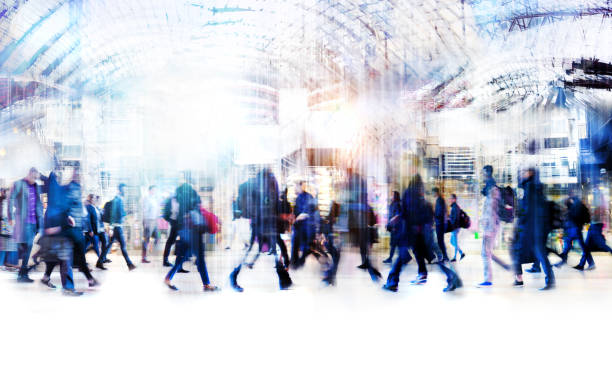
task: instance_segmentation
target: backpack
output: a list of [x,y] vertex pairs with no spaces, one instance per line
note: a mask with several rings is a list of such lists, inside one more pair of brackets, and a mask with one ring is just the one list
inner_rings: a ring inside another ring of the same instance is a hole
[[111,217],[114,199],[109,201],[104,204],[102,216],[101,218],[103,223],[111,223]]
[[515,194],[513,190],[509,185],[503,188],[499,188],[501,200],[500,199],[498,210],[498,215],[500,220],[507,223],[512,223],[514,219],[515,209]]
[[579,208],[578,219],[579,225],[577,226],[581,226],[587,224],[591,222],[589,209],[588,209],[584,203],[580,202]]
[[559,229],[563,228],[563,213],[560,205],[553,201],[546,201],[547,206],[548,216],[547,222],[548,220],[548,229],[551,230]]
[[171,209],[172,197],[168,197],[164,203],[163,209],[162,218],[168,222],[172,221],[171,220],[170,218],[171,214]]
[[202,207],[201,206],[200,211],[206,225],[206,232],[210,234],[216,234],[219,230],[218,218],[217,217],[214,213],[210,212],[204,208]]
[[471,226],[471,222],[470,218],[465,212],[463,209],[460,209],[459,213],[458,224],[459,227],[467,229],[468,228]]

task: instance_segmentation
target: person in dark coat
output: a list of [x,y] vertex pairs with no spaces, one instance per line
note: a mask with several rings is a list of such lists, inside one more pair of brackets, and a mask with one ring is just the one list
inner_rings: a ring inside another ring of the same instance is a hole
[[390,234],[390,253],[388,258],[382,261],[383,263],[387,264],[391,264],[393,260],[394,253],[399,244],[401,236],[401,199],[400,195],[398,191],[394,191],[391,202],[388,209],[388,218],[389,220],[386,227]]
[[296,184],[296,190],[297,196],[293,211],[295,218],[293,226],[292,248],[291,255],[291,264],[296,268],[303,266],[306,257],[309,253],[311,246],[314,241],[317,227],[317,206],[316,201],[312,195],[306,191],[306,184],[303,180]]
[[[271,247],[275,260],[275,267],[279,280],[279,286],[281,290],[289,289],[292,284],[291,278],[285,267],[278,257],[276,251],[276,245],[278,232],[279,212],[279,199],[278,183],[270,168],[265,168],[258,173],[255,179],[253,179],[252,190],[248,195],[247,202],[253,205],[252,213],[251,226],[256,239],[258,241],[260,250],[265,252]],[[235,269],[230,274],[230,284],[235,291],[240,292],[244,290],[237,282],[237,278],[243,264],[245,264],[248,254],[248,250],[243,259]]]
[[523,178],[519,186],[523,191],[523,196],[519,202],[518,220],[515,239],[512,252],[515,274],[515,279],[514,286],[520,287],[523,286],[522,272],[522,264],[538,261],[546,274],[545,285],[541,290],[548,290],[554,288],[555,284],[555,279],[550,262],[548,258],[548,252],[546,248],[546,242],[548,234],[551,230],[549,217],[542,185],[538,179],[536,169],[530,168],[523,173]]
[[208,229],[200,209],[201,203],[200,197],[190,183],[191,181],[189,174],[186,174],[184,183],[177,188],[175,194],[179,207],[177,219],[177,232],[179,239],[176,244],[175,248],[176,252],[176,261],[166,276],[164,282],[171,290],[177,290],[179,289],[170,282],[182,266],[187,257],[193,254],[196,256],[196,264],[203,286],[203,291],[208,292],[219,291],[218,287],[211,284],[209,277],[204,254],[205,246],[203,240],[203,235]]
[[448,218],[448,213],[445,200],[441,193],[439,188],[435,187],[437,188],[433,188],[433,193],[436,198],[434,215],[436,236],[437,240],[437,244],[443,256],[444,260],[448,260],[448,257],[444,237],[447,222]]
[[331,259],[331,263],[324,273],[323,283],[329,285],[335,285],[336,279],[335,280],[340,258],[340,251],[334,239],[334,227],[340,214],[340,204],[333,200],[330,207],[330,211],[327,217],[321,219],[321,225],[320,229],[321,233],[324,237],[325,248]]
[[612,249],[607,244],[603,234],[604,222],[606,218],[606,214],[605,201],[602,194],[597,189],[593,196],[593,216],[588,230],[586,239],[585,241],[586,249],[589,253],[585,253],[584,252],[578,265],[574,267],[576,269],[580,271],[584,270],[585,263],[589,261],[589,266],[585,269],[591,270],[595,268],[595,264],[591,256],[591,252],[603,252],[612,253]]
[[[402,212],[403,226],[402,239],[399,248],[399,256],[394,263],[383,289],[397,292],[401,270],[408,260],[408,249],[413,248],[418,266],[418,276],[411,284],[425,284],[427,280],[427,268],[425,262],[426,257],[432,258],[435,253],[432,228],[434,215],[431,205],[426,202],[424,196],[424,185],[420,175],[416,174],[411,180],[402,197]],[[462,282],[454,271],[445,265],[446,261],[441,260],[438,265],[446,275],[448,284],[444,291],[452,291],[462,286]]]
[[290,259],[287,248],[286,244],[282,238],[281,235],[289,231],[291,227],[290,221],[292,217],[293,210],[287,198],[288,189],[286,187],[281,195],[279,203],[279,215],[278,226],[277,243],[281,250],[281,255],[283,259],[283,263],[286,269],[289,268],[290,263]]
[[555,267],[560,267],[567,263],[568,256],[573,244],[577,240],[581,248],[586,259],[590,265],[594,266],[594,262],[589,250],[587,249],[584,241],[582,232],[585,221],[581,215],[581,211],[584,206],[582,202],[575,194],[572,189],[566,202],[567,211],[564,226],[564,237],[563,235],[564,247],[560,256],[562,260],[555,265]]
[[124,220],[127,215],[124,205],[124,200],[126,189],[126,184],[120,183],[118,186],[118,191],[116,196],[111,202],[110,226],[112,231],[112,235],[105,248],[104,247],[96,265],[106,262],[106,257],[112,246],[115,241],[119,242],[120,248],[127,265],[129,271],[133,271],[136,267],[129,257],[123,229]]
[[373,266],[369,257],[369,253],[372,243],[371,232],[373,231],[370,227],[369,217],[371,208],[368,203],[367,182],[358,174],[348,167],[347,172],[348,181],[347,186],[347,203],[349,240],[352,245],[358,245],[362,263],[357,267],[368,271],[372,280],[376,282],[382,276],[378,270]]
[[[56,204],[60,210],[61,217],[67,216],[68,223],[62,221],[62,231],[58,234],[71,240],[73,244],[74,265],[86,276],[89,286],[92,287],[99,285],[97,281],[93,276],[87,264],[85,256],[86,244],[84,234],[82,229],[84,213],[83,211],[80,168],[78,165],[74,170],[72,178],[70,182],[53,193],[60,197]],[[49,177],[50,181],[57,182],[54,172]],[[53,264],[47,264],[47,270],[50,272],[53,268]],[[46,222],[45,228],[49,227]],[[49,192],[51,198],[51,190]],[[46,277],[49,274],[45,273]]]

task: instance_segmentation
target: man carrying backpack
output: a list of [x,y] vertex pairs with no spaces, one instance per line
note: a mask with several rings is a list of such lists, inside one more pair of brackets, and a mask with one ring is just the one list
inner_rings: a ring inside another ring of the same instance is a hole
[[124,198],[126,185],[123,183],[118,184],[118,192],[113,200],[105,204],[104,208],[103,221],[111,224],[113,234],[109,242],[101,253],[96,266],[99,267],[106,258],[106,256],[114,241],[118,241],[124,258],[130,271],[134,270],[136,267],[130,259],[127,250],[123,230],[123,223],[126,215],[123,198]]
[[564,235],[563,239],[564,243],[564,247],[560,256],[562,260],[555,265],[555,267],[560,267],[567,263],[568,255],[572,247],[574,241],[578,241],[588,264],[587,270],[595,269],[595,265],[592,257],[590,251],[586,248],[582,233],[583,225],[590,223],[590,217],[589,210],[575,194],[574,190],[570,190],[569,196],[566,201],[567,211],[564,226]]

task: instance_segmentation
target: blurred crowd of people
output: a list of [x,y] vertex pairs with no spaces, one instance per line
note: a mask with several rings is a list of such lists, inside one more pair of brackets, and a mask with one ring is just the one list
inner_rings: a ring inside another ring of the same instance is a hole
[[[356,171],[347,168],[345,182],[334,185],[334,197],[325,216],[321,216],[316,197],[308,192],[308,184],[304,181],[296,182],[294,204],[289,203],[287,187],[282,192],[274,173],[268,168],[264,168],[239,186],[232,204],[233,217],[231,244],[235,239],[237,221],[248,220],[250,239],[245,243],[243,254],[229,275],[230,286],[241,293],[243,289],[238,282],[242,267],[252,268],[261,255],[272,255],[280,290],[289,289],[293,283],[289,272],[303,267],[309,256],[315,259],[322,265],[322,284],[335,285],[342,249],[348,246],[358,247],[361,259],[359,267],[377,284],[383,277],[370,256],[372,245],[379,241],[379,218],[368,201],[367,181]],[[75,166],[70,181],[61,186],[57,170],[42,176],[35,167],[9,188],[0,190],[0,264],[6,270],[15,271],[19,283],[33,283],[28,273],[42,262],[46,265],[41,283],[54,289],[50,274],[59,265],[63,293],[69,295],[82,295],[75,288],[72,269],[76,266],[91,287],[99,285],[84,256],[90,248],[97,254],[96,268],[106,271],[110,247],[117,241],[129,272],[136,268],[128,253],[124,228],[126,184],[118,184],[116,196],[102,205],[100,195],[88,194],[83,204],[80,167]],[[595,269],[594,251],[612,252],[603,235],[606,212],[601,192],[594,195],[592,213],[573,189],[563,205],[548,199],[534,167],[522,171],[517,189],[497,186],[492,165],[482,168],[483,184],[481,194],[484,199],[479,220],[482,242],[483,280],[477,286],[481,288],[493,287],[493,261],[514,274],[514,287],[523,287],[523,264],[532,264],[527,272],[546,274],[544,290],[555,288],[554,266],[559,268],[565,264],[575,242],[583,252],[577,270]],[[466,256],[459,244],[459,233],[471,226],[470,217],[461,207],[455,194],[448,194],[448,205],[442,188],[434,187],[429,189],[434,199],[428,201],[426,185],[419,174],[414,171],[406,188],[392,193],[385,228],[390,234],[390,255],[381,263],[392,265],[382,289],[394,292],[398,290],[401,272],[405,265],[416,259],[418,273],[410,284],[425,285],[428,279],[428,264],[436,266],[446,278],[445,293],[464,286],[455,266]],[[170,268],[163,282],[172,290],[179,290],[172,282],[176,273],[187,272],[182,265],[193,256],[205,291],[220,290],[210,280],[205,260],[205,235],[219,232],[221,221],[204,205],[187,174],[183,183],[161,203],[158,199],[155,186],[150,186],[141,203],[142,237],[141,263],[150,263],[148,252],[160,242],[159,221],[164,219],[170,227],[162,258],[163,266]],[[494,254],[502,223],[513,224],[513,238],[509,247],[511,264]],[[552,231],[563,229],[563,249],[557,252],[548,241]],[[445,236],[448,232],[453,250],[452,259],[446,248]],[[561,260],[553,265],[548,258],[552,252]],[[172,245],[176,256],[173,264],[169,261]],[[289,249],[283,236],[291,233]],[[587,224],[589,229],[585,240],[582,232]],[[42,194],[47,194],[45,208],[42,202]],[[32,255],[35,243],[40,248]]]

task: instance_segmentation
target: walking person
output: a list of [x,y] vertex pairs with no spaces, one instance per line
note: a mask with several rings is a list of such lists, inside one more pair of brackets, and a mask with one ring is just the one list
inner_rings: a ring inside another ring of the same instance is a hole
[[147,254],[150,240],[152,237],[154,241],[153,249],[155,249],[159,241],[158,220],[160,216],[160,205],[156,196],[156,185],[151,185],[148,190],[148,195],[143,200],[143,235],[142,256],[141,263],[151,263],[147,258]]
[[391,264],[396,250],[399,244],[401,236],[401,202],[400,193],[397,191],[393,191],[392,198],[388,208],[388,220],[386,228],[390,235],[390,252],[388,258],[382,261],[383,263],[387,264]]
[[294,211],[295,220],[293,226],[292,251],[291,256],[292,263],[295,268],[302,267],[314,241],[317,227],[317,205],[313,196],[306,191],[306,183],[300,180],[296,185],[296,193],[298,194],[295,203]]
[[461,260],[465,257],[465,253],[461,249],[458,244],[458,238],[461,227],[459,225],[459,218],[461,209],[457,203],[457,198],[456,194],[451,194],[450,200],[451,204],[451,210],[449,220],[449,227],[451,231],[450,243],[454,248],[454,255],[450,262],[457,262],[457,252],[460,255],[459,260]]
[[13,243],[11,239],[12,229],[10,226],[8,219],[8,209],[9,195],[8,193],[9,189],[3,188],[0,191],[0,268],[4,268],[10,271],[18,271],[17,261],[17,252],[15,248],[15,243]]
[[12,187],[10,193],[8,209],[8,216],[9,222],[13,228],[13,240],[19,247],[21,259],[21,264],[18,274],[17,281],[23,283],[31,283],[34,281],[28,277],[28,264],[35,236],[43,226],[43,209],[40,197],[40,190],[36,182],[39,177],[39,171],[35,168],[31,168],[26,177],[15,182]]
[[523,173],[521,182],[519,186],[523,191],[523,196],[519,203],[518,223],[516,229],[516,235],[512,250],[513,260],[515,272],[515,280],[513,286],[520,287],[524,286],[522,275],[522,264],[533,262],[539,264],[543,268],[545,275],[545,286],[540,290],[549,290],[555,288],[555,277],[548,256],[548,251],[546,247],[546,243],[548,235],[553,229],[551,216],[548,209],[542,186],[537,175],[535,168],[530,168]]
[[105,261],[100,259],[102,252],[106,248],[108,240],[99,207],[100,197],[90,193],[87,198],[86,205],[87,216],[89,220],[90,230],[91,233],[90,238],[94,245],[94,250],[100,250],[101,252],[98,256],[98,260],[96,263],[96,267],[102,270],[106,270],[103,264],[109,262],[108,260]]
[[493,285],[492,280],[493,280],[492,265],[493,253],[500,228],[500,221],[498,213],[500,198],[500,193],[493,176],[493,167],[490,165],[485,165],[482,171],[485,183],[481,193],[485,198],[482,211],[481,224],[483,237],[482,248],[482,255],[484,270],[484,281],[476,286],[481,287],[489,287]]
[[603,232],[607,216],[606,203],[600,191],[597,189],[593,195],[593,214],[585,242],[585,249],[588,253],[583,253],[580,262],[574,268],[580,271],[585,270],[585,265],[589,261],[589,265],[586,270],[590,270],[595,269],[595,264],[591,254],[593,252],[603,252],[612,253],[612,249],[607,244]]
[[[73,263],[85,276],[88,282],[89,287],[93,287],[99,285],[98,281],[94,278],[86,262],[85,253],[86,244],[82,228],[83,222],[83,207],[81,199],[81,183],[80,166],[76,166],[73,170],[72,180],[65,186],[59,185],[56,173],[52,172],[46,180],[48,191],[48,198],[49,202],[45,216],[45,235],[52,235],[64,237],[72,243],[72,249]],[[46,262],[46,270],[42,282],[48,285],[50,275],[55,266],[64,263],[61,259],[57,261]],[[60,266],[60,270],[67,267]]]
[[370,247],[372,244],[369,225],[369,212],[371,209],[368,203],[367,183],[358,173],[354,172],[352,168],[347,168],[347,175],[348,180],[347,187],[347,202],[346,206],[348,215],[348,236],[351,244],[359,246],[361,260],[361,264],[357,267],[368,271],[372,280],[376,282],[380,279],[381,275],[379,271],[373,266],[369,257]]
[[[442,255],[441,251],[437,252],[433,236],[434,211],[431,204],[427,203],[424,197],[424,185],[420,176],[416,173],[412,178],[402,197],[402,211],[403,227],[402,238],[399,248],[399,256],[395,261],[383,289],[397,293],[402,269],[408,261],[408,249],[413,248],[418,266],[418,276],[411,283],[417,285],[426,284],[428,274],[425,262],[426,257],[432,259],[435,254]],[[437,263],[447,278],[447,285],[444,289],[445,292],[453,291],[463,285],[459,277],[442,257]]]
[[[588,262],[589,266],[587,269],[594,269],[595,267],[594,261],[589,250],[586,247],[582,232],[584,225],[590,223],[590,215],[588,209],[576,195],[574,190],[570,190],[570,194],[565,203],[567,209],[564,224],[564,233],[563,237],[564,247],[560,255],[561,261],[554,265],[556,267],[560,267],[567,263],[568,256],[574,242],[577,241],[581,247],[584,259]],[[584,261],[582,265],[584,267]]]
[[448,262],[448,257],[445,243],[444,236],[448,218],[448,213],[445,199],[444,199],[439,188],[436,187],[432,189],[435,197],[436,197],[435,204],[434,216],[435,224],[435,229],[437,240],[437,244],[442,254],[444,260]]
[[174,265],[167,274],[164,281],[167,286],[172,290],[179,290],[171,282],[175,274],[181,267],[189,251],[195,253],[196,257],[196,263],[199,274],[203,284],[203,291],[210,292],[220,290],[217,286],[211,285],[205,261],[204,252],[205,246],[203,240],[203,235],[208,229],[205,221],[200,209],[201,201],[199,196],[190,184],[191,180],[189,174],[186,174],[184,183],[177,188],[175,196],[179,206],[176,225],[177,229],[177,233],[180,239],[176,244],[176,259]]
[[[119,242],[122,254],[130,271],[134,270],[136,267],[132,262],[129,257],[125,240],[123,228],[124,220],[126,216],[126,212],[124,206],[124,201],[126,186],[123,182],[118,185],[118,192],[114,199],[111,202],[109,222],[112,230],[112,235],[110,239],[99,258],[97,265],[101,263],[105,260],[108,252],[115,241]],[[105,205],[105,213],[107,207]]]
[[[268,168],[264,168],[257,175],[255,179],[252,179],[252,186],[248,187],[249,191],[244,196],[249,198],[244,200],[253,206],[252,212],[253,212],[251,224],[253,234],[260,245],[259,249],[264,252],[272,248],[275,261],[275,267],[279,282],[279,289],[284,290],[289,289],[293,283],[285,267],[277,256],[276,249],[276,245],[278,230],[279,207],[278,205],[279,199],[278,183],[272,171]],[[238,292],[242,292],[243,288],[238,284],[237,279],[242,267],[245,262],[248,255],[248,249],[244,257],[237,267],[230,273],[230,282],[233,289]]]
[[101,251],[99,247],[99,242],[96,233],[94,232],[94,228],[92,224],[92,219],[89,211],[87,208],[88,205],[93,204],[94,200],[94,195],[90,193],[86,199],[85,204],[83,208],[82,229],[84,233],[85,241],[85,254],[88,251],[90,246],[95,252],[97,257],[99,258]]
[[175,195],[171,195],[166,201],[164,205],[163,217],[169,224],[170,229],[165,245],[163,255],[163,266],[167,267],[171,267],[172,265],[169,261],[169,257],[172,245],[174,245],[176,241],[177,237],[177,224],[178,210],[179,206]]

